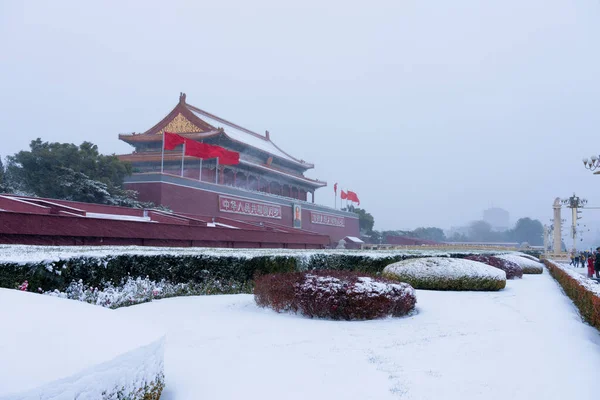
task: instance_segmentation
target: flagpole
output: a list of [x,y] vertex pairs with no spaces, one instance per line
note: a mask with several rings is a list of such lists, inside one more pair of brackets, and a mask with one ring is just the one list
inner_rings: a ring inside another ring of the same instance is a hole
[[182,154],[181,171],[181,177],[183,177],[184,173],[184,166],[185,148],[185,140],[182,146]]
[[215,177],[215,184],[218,184],[218,173],[219,161],[219,157],[217,157],[216,160]]
[[165,132],[163,131],[162,143],[161,156],[161,174],[163,174],[164,170],[164,155],[165,137]]
[[[202,181],[202,170],[203,162],[203,158],[200,158],[199,176],[199,181]],[[203,141],[200,142],[203,143]]]

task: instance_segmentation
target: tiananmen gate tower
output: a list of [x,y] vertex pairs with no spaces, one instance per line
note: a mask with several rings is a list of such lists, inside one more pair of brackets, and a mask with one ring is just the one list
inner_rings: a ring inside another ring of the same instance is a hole
[[[328,186],[326,182],[304,176],[305,172],[315,167],[312,163],[299,159],[284,151],[272,141],[267,130],[264,135],[257,133],[186,103],[186,95],[181,92],[178,104],[159,122],[144,133],[120,134],[119,139],[133,146],[135,150],[130,154],[119,155],[119,159],[132,164],[134,174],[125,181],[125,188],[138,191],[139,199],[168,207],[174,212],[194,216],[213,218],[225,217],[260,226],[291,228],[298,232],[315,233],[329,236],[332,244],[347,236],[359,236],[359,223],[357,214],[315,204],[315,190]],[[162,152],[163,136],[164,132],[176,133],[186,138],[209,144],[217,145],[240,154],[240,163],[236,165],[219,165],[217,159],[200,160],[194,157],[183,156],[182,146]]]

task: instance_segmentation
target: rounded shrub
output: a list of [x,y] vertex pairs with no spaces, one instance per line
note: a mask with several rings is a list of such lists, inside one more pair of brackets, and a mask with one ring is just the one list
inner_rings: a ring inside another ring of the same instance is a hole
[[483,255],[472,255],[465,258],[467,259],[483,263],[502,270],[506,273],[506,278],[509,279],[522,278],[523,272],[522,267],[515,263],[504,259],[493,256]]
[[271,308],[278,312],[286,311],[298,313],[309,317],[325,318],[337,320],[364,320],[380,318],[391,316],[396,317],[405,315],[415,308],[416,298],[414,289],[408,284],[395,282],[383,278],[367,276],[363,273],[344,271],[323,270],[278,274],[271,274],[258,277],[255,281],[254,294],[257,305]]
[[514,255],[518,255],[520,257],[526,258],[533,261],[540,262],[541,262],[540,259],[532,255],[520,252],[516,252],[518,253],[514,253]]
[[523,270],[523,274],[543,274],[543,264],[537,261],[535,261],[517,254],[504,254],[496,257],[513,262],[519,265]]
[[388,265],[383,272],[384,277],[395,280],[408,283],[416,289],[443,290],[450,290],[495,291],[503,289],[506,285],[506,273],[500,269],[475,261],[463,259],[439,257],[424,258],[405,260]]

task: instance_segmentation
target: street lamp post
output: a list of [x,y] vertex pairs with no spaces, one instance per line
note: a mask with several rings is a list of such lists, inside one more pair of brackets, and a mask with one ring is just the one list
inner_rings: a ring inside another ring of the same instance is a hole
[[[572,252],[576,252],[576,247],[577,225],[577,220],[581,217],[577,217],[579,212],[578,209],[583,208],[587,201],[586,199],[582,199],[574,194],[570,198],[561,200],[562,204],[566,205],[567,208],[571,208],[572,212],[572,223],[571,232],[573,243]],[[597,158],[595,162],[599,161]]]
[[584,167],[589,170],[594,171],[599,168],[600,168],[600,157],[595,155],[594,155],[589,158],[591,159],[585,158],[583,158]]

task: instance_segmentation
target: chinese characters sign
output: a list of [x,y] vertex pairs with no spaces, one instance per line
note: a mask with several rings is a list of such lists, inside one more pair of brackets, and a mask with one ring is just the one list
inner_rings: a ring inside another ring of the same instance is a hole
[[219,196],[219,211],[248,215],[270,218],[281,219],[281,206],[272,204],[264,203],[227,196]]
[[316,224],[328,225],[332,226],[341,227],[345,227],[345,218],[343,217],[332,215],[319,213],[315,212],[311,212],[311,223]]

